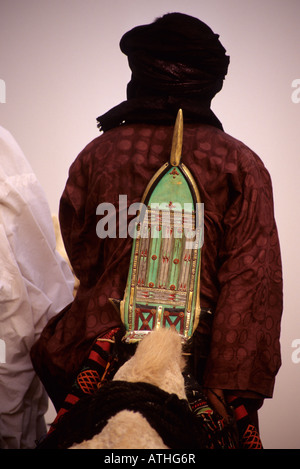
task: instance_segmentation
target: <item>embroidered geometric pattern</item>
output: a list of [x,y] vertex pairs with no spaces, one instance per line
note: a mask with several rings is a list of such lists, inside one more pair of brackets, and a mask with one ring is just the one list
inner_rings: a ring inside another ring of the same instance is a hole
[[77,377],[77,382],[81,390],[85,393],[90,394],[94,393],[97,389],[97,385],[100,379],[98,372],[95,370],[88,369],[86,370],[82,370]]
[[[135,321],[134,325],[136,331],[149,331],[153,330],[155,325],[157,309],[152,307],[147,307],[143,305],[137,304],[135,317]],[[162,327],[174,327],[179,334],[183,334],[184,330],[184,323],[185,315],[183,309],[169,308],[162,308]]]
[[240,439],[240,444],[241,448],[248,449],[264,449],[257,429],[251,422],[250,418],[241,398],[237,396],[233,395],[228,395],[227,399],[234,412]]
[[237,448],[235,439],[232,430],[225,423],[224,419],[219,416],[210,406],[201,388],[191,377],[191,375],[186,375],[185,378],[186,390],[190,408],[199,420],[199,425],[204,428],[211,443],[211,449],[235,449]]
[[111,351],[111,343],[120,328],[116,328],[107,332],[104,336],[97,338],[92,347],[84,366],[74,382],[70,392],[66,397],[63,406],[58,412],[56,417],[49,430],[49,434],[56,429],[55,427],[60,418],[77,402],[86,394],[93,394],[105,381],[110,379]]
[[164,310],[163,319],[163,327],[169,326],[170,327],[175,327],[177,331],[181,334],[185,333],[184,332],[184,324],[185,314],[183,310],[173,309],[169,308]]
[[251,424],[249,424],[246,430],[241,439],[243,449],[263,449],[262,444],[258,433],[256,428]]
[[156,309],[152,308],[148,308],[142,305],[137,305],[136,311],[135,324],[135,329],[138,330],[148,330],[148,331],[152,330],[155,322],[156,314]]

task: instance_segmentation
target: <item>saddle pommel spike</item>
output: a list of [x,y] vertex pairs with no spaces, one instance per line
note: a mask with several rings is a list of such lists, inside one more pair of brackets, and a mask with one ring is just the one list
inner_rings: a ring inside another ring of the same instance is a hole
[[183,116],[182,109],[179,109],[176,120],[174,128],[172,143],[171,153],[170,158],[170,164],[173,166],[178,166],[180,162],[181,158],[182,151],[183,133]]

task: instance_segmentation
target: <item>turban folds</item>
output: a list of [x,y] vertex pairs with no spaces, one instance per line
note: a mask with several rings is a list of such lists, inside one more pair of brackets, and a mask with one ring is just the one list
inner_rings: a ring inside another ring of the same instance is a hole
[[104,131],[123,123],[135,123],[139,122],[160,124],[173,124],[178,110],[182,108],[186,122],[193,122],[206,123],[221,128],[223,127],[210,108],[211,100],[222,88],[224,79],[227,73],[229,58],[217,35],[204,23],[196,18],[179,13],[169,13],[150,24],[136,27],[124,34],[120,42],[121,51],[127,55],[130,68],[132,72],[131,79],[127,86],[127,100],[112,109],[98,119],[98,127]]

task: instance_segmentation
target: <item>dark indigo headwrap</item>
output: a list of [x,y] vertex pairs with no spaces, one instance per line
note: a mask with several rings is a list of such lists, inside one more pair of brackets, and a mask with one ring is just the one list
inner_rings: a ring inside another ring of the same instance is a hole
[[124,34],[120,42],[121,51],[128,56],[128,62],[132,73],[131,80],[127,86],[127,100],[118,105],[97,119],[99,129],[105,131],[124,123],[135,123],[174,124],[179,107],[183,110],[184,121],[210,124],[222,129],[222,125],[210,108],[212,98],[221,90],[227,71],[229,63],[229,58],[217,35],[204,23],[196,18],[180,13],[169,13],[150,24],[136,27]]

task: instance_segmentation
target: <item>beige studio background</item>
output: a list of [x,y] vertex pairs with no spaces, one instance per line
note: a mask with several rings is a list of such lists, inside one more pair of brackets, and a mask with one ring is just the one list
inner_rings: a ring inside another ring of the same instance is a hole
[[281,339],[283,364],[278,375],[273,399],[267,401],[260,412],[261,432],[265,448],[300,448],[299,420],[300,416],[300,354],[299,217],[300,97],[300,0],[151,0],[0,0],[0,124],[11,132],[22,148],[43,186],[52,212],[57,214],[59,201],[67,176],[69,166],[84,146],[98,135],[95,118],[124,99],[126,87],[130,74],[126,58],[119,50],[119,40],[124,32],[136,25],[150,22],[156,17],[171,11],[178,11],[196,16],[204,21],[217,33],[231,58],[231,62],[223,90],[213,101],[213,108],[223,124],[226,132],[243,141],[262,158],[272,177],[274,193],[276,218],[280,237],[284,270],[284,310]]

